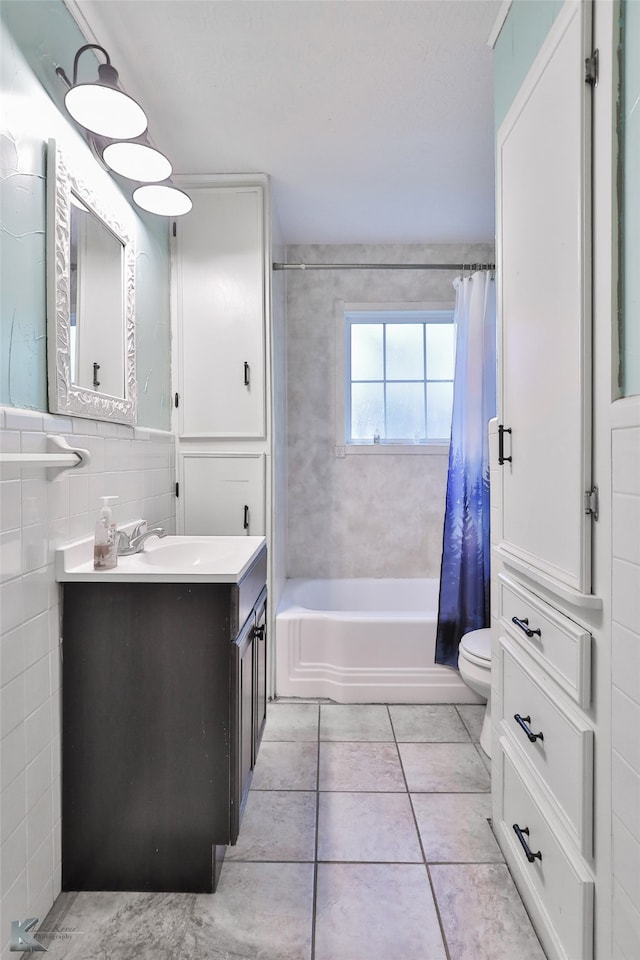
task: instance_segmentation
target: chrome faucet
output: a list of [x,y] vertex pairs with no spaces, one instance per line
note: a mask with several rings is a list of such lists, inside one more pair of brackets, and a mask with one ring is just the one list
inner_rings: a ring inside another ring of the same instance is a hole
[[118,556],[126,556],[135,554],[143,551],[146,540],[152,536],[156,536],[162,538],[166,536],[166,531],[161,527],[154,527],[146,530],[146,523],[143,522],[135,527],[130,537],[123,531],[118,531],[117,550]]

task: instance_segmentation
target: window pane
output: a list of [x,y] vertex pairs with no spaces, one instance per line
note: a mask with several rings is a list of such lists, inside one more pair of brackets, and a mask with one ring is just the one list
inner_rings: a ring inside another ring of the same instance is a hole
[[424,383],[387,383],[387,422],[386,435],[387,439],[403,439],[411,441],[423,438],[425,425],[424,410]]
[[379,380],[383,378],[383,324],[351,324],[351,380]]
[[372,440],[375,432],[379,432],[381,438],[385,437],[384,426],[384,392],[382,383],[354,383],[351,390],[351,440]]
[[423,324],[396,324],[388,323],[386,327],[386,377],[391,380],[424,380],[423,341]]
[[451,422],[453,391],[453,382],[427,383],[427,430],[426,437],[430,440],[449,440],[451,432]]
[[451,323],[431,324],[426,326],[427,379],[442,380],[453,379],[454,375],[455,349],[455,325]]

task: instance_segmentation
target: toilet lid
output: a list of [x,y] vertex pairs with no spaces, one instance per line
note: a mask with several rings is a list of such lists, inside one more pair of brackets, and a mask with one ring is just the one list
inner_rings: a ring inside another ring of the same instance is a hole
[[491,628],[484,628],[467,633],[463,636],[460,642],[460,647],[469,655],[477,659],[491,661]]

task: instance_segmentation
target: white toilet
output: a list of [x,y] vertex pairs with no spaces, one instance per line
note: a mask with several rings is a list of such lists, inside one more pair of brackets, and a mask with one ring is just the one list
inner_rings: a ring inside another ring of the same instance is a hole
[[491,632],[490,628],[483,628],[465,634],[460,641],[459,650],[458,666],[460,674],[465,683],[475,692],[487,700],[480,740],[480,744],[487,755],[491,757]]

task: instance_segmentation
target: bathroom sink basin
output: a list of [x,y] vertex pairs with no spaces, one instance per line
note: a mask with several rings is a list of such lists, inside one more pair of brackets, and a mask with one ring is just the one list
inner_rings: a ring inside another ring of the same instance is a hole
[[89,537],[56,549],[56,575],[58,581],[98,581],[106,582],[114,580],[133,582],[201,582],[239,583],[265,546],[265,538],[256,536],[168,536],[146,540],[142,552],[127,556],[119,556],[117,568],[95,571],[93,567],[93,538]]
[[220,569],[236,565],[246,553],[246,537],[172,537],[147,541],[142,552],[133,556],[144,563],[156,568],[189,570],[193,568]]

